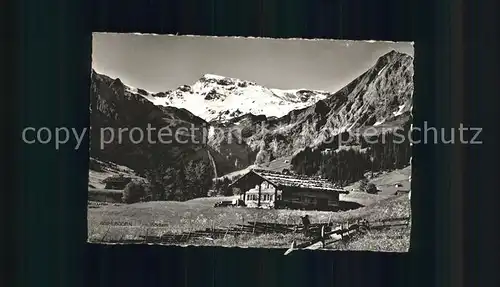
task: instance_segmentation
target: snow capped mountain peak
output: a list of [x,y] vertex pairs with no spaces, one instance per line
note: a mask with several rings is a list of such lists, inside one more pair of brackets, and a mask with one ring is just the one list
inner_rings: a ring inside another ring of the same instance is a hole
[[280,117],[285,115],[292,110],[306,107],[330,95],[328,92],[323,92],[307,90],[290,90],[270,89],[250,81],[213,74],[208,73],[203,75],[198,81],[191,85],[183,85],[174,90],[169,91],[153,95],[149,94],[144,96],[156,105],[169,106],[180,108],[184,108],[207,121],[225,121],[245,114],[264,115],[268,117]]
[[[123,84],[120,79],[114,79],[110,84],[113,89],[139,95],[158,106],[168,106],[185,109],[208,122],[215,121],[224,122],[248,114],[270,118],[279,118],[288,114],[292,111],[312,106],[322,100],[335,101],[348,95],[351,101],[360,96],[364,101],[354,101],[356,105],[347,107],[344,112],[349,119],[354,112],[354,108],[374,109],[378,112],[373,120],[369,119],[370,123],[381,122],[386,115],[378,111],[377,107],[387,105],[391,107],[391,117],[397,117],[411,110],[411,104],[403,105],[407,97],[411,96],[413,71],[413,58],[409,55],[393,50],[380,57],[374,66],[337,93],[305,89],[281,89],[269,88],[250,81],[209,73],[203,75],[192,84],[185,84],[167,92],[153,93]],[[358,103],[364,103],[364,107],[358,107]]]

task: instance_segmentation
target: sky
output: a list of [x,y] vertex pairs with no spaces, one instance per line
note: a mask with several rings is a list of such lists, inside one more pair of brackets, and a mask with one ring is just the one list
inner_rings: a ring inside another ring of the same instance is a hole
[[316,40],[218,37],[133,34],[93,33],[92,68],[113,78],[120,78],[125,84],[154,93],[167,91],[185,84],[190,85],[194,83],[205,74],[213,74],[251,81],[269,88],[286,89],[310,89],[334,92],[340,89],[374,65],[378,58],[393,49],[413,56],[413,45],[409,42],[386,42],[331,40]]

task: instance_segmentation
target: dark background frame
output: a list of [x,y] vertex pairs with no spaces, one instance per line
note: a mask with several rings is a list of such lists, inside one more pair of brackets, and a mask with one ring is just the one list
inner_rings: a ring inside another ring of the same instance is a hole
[[[496,121],[498,65],[498,32],[494,31],[498,1],[471,2],[468,6],[462,1],[323,0],[195,1],[113,1],[109,0],[79,1],[39,1],[19,0],[3,10],[19,20],[6,33],[7,43],[12,45],[13,68],[6,70],[17,79],[3,83],[10,104],[3,106],[8,110],[18,109],[12,116],[4,112],[7,135],[5,161],[17,175],[4,180],[6,198],[3,218],[7,218],[3,247],[16,252],[1,254],[7,264],[4,278],[13,276],[20,286],[248,286],[491,286],[500,285],[493,277],[498,265],[498,227],[491,221],[498,217],[496,171],[497,152],[493,135]],[[358,40],[415,41],[414,125],[422,126],[424,120],[436,127],[458,127],[459,123],[483,128],[483,146],[441,145],[416,145],[413,150],[412,211],[413,215],[411,249],[408,254],[361,252],[300,252],[284,257],[282,250],[196,247],[126,246],[110,246],[87,244],[86,201],[87,197],[88,145],[75,151],[71,142],[58,151],[48,145],[26,145],[20,141],[20,130],[26,126],[49,127],[67,126],[82,129],[89,126],[89,95],[92,31],[195,34],[204,35],[328,38]],[[492,260],[485,264],[479,261],[480,257]]]

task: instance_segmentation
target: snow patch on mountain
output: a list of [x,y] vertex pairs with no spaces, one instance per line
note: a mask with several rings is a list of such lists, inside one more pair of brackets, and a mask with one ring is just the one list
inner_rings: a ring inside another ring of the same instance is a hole
[[133,93],[138,93],[138,89],[129,85],[126,85],[125,88],[126,91]]
[[394,116],[398,116],[402,114],[403,114],[406,104],[403,104],[399,106],[399,110],[395,112],[393,112],[393,114]]

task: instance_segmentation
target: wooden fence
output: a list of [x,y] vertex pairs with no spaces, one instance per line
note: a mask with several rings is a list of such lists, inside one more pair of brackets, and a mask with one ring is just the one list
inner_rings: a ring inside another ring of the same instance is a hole
[[[146,235],[141,236],[137,239],[128,240],[121,238],[117,240],[105,241],[111,243],[152,243],[175,244],[185,244],[195,239],[200,239],[213,240],[230,236],[238,237],[244,235],[279,234],[304,233],[304,226],[293,224],[285,224],[262,222],[249,222],[246,224],[239,224],[233,227],[221,228],[210,228],[189,232],[184,232],[179,234],[167,233],[160,236]],[[365,220],[357,220],[340,224],[331,222],[311,224],[308,229],[308,235],[311,240],[292,247],[287,252],[297,249],[316,249],[316,245],[320,248],[337,241],[347,239],[357,232],[365,232],[369,230],[374,230],[409,225],[410,218],[395,218],[369,222]]]
[[411,223],[409,217],[404,217],[400,218],[392,218],[372,221],[368,221],[363,219],[359,219],[353,222],[347,222],[342,224],[331,230],[327,230],[323,226],[320,235],[311,240],[297,245],[292,241],[291,247],[285,252],[285,256],[295,250],[302,249],[316,249],[323,248],[326,246],[340,241],[347,240],[356,234],[368,232],[370,230],[379,230],[388,228],[403,227],[408,227]]

